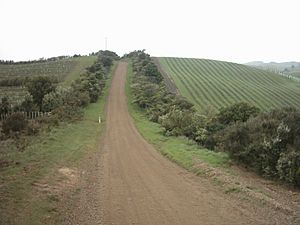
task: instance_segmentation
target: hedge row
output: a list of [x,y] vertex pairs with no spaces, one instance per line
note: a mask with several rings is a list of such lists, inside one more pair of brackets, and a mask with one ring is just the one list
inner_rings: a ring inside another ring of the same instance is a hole
[[250,168],[265,176],[277,178],[300,187],[300,112],[292,108],[277,109],[270,112],[261,112],[257,107],[244,103],[238,103],[226,108],[221,108],[217,114],[213,115],[201,115],[196,111],[191,103],[184,98],[170,93],[166,89],[162,77],[149,55],[142,51],[133,51],[125,56],[131,60],[133,65],[134,77],[132,87],[135,103],[145,110],[150,120],[161,124],[165,131],[165,135],[185,136],[212,150],[228,152],[232,158]]

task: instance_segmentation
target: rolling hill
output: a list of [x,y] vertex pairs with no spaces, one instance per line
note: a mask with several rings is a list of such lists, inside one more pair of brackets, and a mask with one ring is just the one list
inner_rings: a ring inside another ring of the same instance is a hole
[[247,102],[257,106],[263,110],[268,110],[279,107],[292,106],[300,109],[300,83],[274,73],[240,64],[213,60],[185,58],[177,58],[164,57],[157,58],[160,64],[160,68],[173,80],[182,95],[188,98],[202,112],[210,108],[218,109],[238,102]]

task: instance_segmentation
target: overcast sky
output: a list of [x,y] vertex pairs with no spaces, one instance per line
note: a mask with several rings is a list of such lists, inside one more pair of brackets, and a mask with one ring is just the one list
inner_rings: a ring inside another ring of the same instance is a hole
[[85,54],[105,48],[105,37],[108,37],[108,49],[116,52],[121,55],[137,49],[146,49],[152,56],[167,56],[217,59],[242,63],[255,60],[270,61],[300,61],[300,31],[299,27],[300,17],[300,0],[294,0],[156,0],[40,0],[0,0],[0,59],[25,60],[62,55]]

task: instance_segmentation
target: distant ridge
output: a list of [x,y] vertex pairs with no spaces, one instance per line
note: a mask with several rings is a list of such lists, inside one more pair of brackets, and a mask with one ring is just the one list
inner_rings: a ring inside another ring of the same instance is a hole
[[260,69],[266,70],[277,73],[283,73],[283,74],[297,78],[300,78],[300,62],[293,61],[285,62],[279,62],[281,63],[276,62],[272,62],[266,63],[259,61],[253,61],[255,62],[251,62],[244,64],[251,66],[256,67]]

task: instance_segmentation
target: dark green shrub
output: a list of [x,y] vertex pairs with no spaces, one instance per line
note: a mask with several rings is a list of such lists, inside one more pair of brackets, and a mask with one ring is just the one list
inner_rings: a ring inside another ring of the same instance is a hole
[[82,108],[69,105],[64,105],[57,108],[52,111],[53,116],[57,118],[60,121],[65,121],[69,122],[76,121],[82,119],[83,115],[83,110]]
[[58,126],[59,124],[59,120],[58,116],[51,114],[53,115],[48,116],[40,117],[36,119],[36,123],[37,122],[42,125],[44,126],[45,125],[50,130],[51,127]]
[[103,73],[102,72],[104,73],[104,69],[101,62],[98,61],[97,60],[94,64],[87,68],[87,71],[91,73],[97,73],[95,72],[99,73]]
[[22,113],[13,113],[3,122],[2,127],[3,133],[5,133],[7,135],[11,133],[19,132],[23,131],[27,128],[28,122],[25,117]]
[[113,64],[113,60],[110,56],[106,56],[106,55],[101,54],[98,56],[99,60],[105,68],[110,68],[112,65]]
[[258,107],[252,106],[247,103],[237,103],[225,108],[221,108],[219,113],[218,113],[216,117],[219,123],[226,125],[232,124],[236,122],[246,122],[251,116],[255,117],[254,116],[258,115],[259,111],[260,111]]
[[19,111],[23,111],[27,112],[38,111],[39,109],[39,108],[33,101],[33,99],[31,95],[29,94],[25,96],[25,98],[21,104],[19,108]]
[[50,112],[54,109],[62,105],[63,104],[63,100],[65,96],[64,95],[65,93],[58,91],[54,91],[49,93],[44,96],[42,106],[43,104],[43,111],[46,112]]
[[41,125],[38,121],[34,120],[28,122],[27,130],[27,134],[30,135],[36,135],[39,131],[41,129]]
[[231,156],[233,158],[237,160],[242,162],[247,163],[251,162],[251,159],[249,162],[249,157],[247,153],[251,152],[251,148],[247,149],[248,146],[250,142],[249,132],[247,128],[244,124],[240,123],[238,123],[228,128],[223,131],[221,131],[216,134],[218,143],[218,147],[228,152]]
[[300,186],[300,151],[299,149],[297,150],[292,150],[286,153],[282,153],[277,163],[277,167],[279,178],[289,183],[295,184],[296,186]]
[[218,147],[228,152],[235,159],[254,169],[265,176],[276,177],[291,183],[298,185],[298,173],[300,161],[299,155],[300,137],[300,112],[291,108],[275,109],[268,113],[263,113],[254,118],[250,119],[244,123],[239,123],[229,126],[225,129],[216,133],[222,138],[217,139]]
[[78,106],[83,107],[85,107],[91,102],[89,93],[87,92],[74,92],[73,95],[78,101]]
[[197,121],[198,119],[196,115],[193,111],[187,111],[189,110],[183,111],[175,108],[165,115],[160,117],[158,122],[165,128],[166,132],[166,134],[170,135],[179,136],[185,136],[194,139],[197,131]]
[[162,81],[162,77],[157,67],[153,62],[150,61],[146,63],[147,64],[143,66],[143,70],[142,74],[149,78],[152,82],[157,83],[161,82]]
[[90,102],[96,102],[98,99],[101,93],[100,81],[97,79],[95,74],[91,73],[81,76],[81,78],[75,81],[72,85],[73,90],[76,92],[86,92],[88,93],[90,98]]
[[8,97],[6,96],[4,97],[2,97],[0,105],[0,114],[7,114],[11,109]]
[[40,110],[42,110],[42,104],[44,96],[49,93],[55,90],[55,85],[53,81],[50,77],[40,76],[31,80],[27,85],[28,91],[31,95],[33,99],[33,102],[39,106]]
[[104,55],[108,57],[109,57],[114,60],[118,60],[120,58],[115,52],[107,50],[100,50],[98,53],[98,55]]

